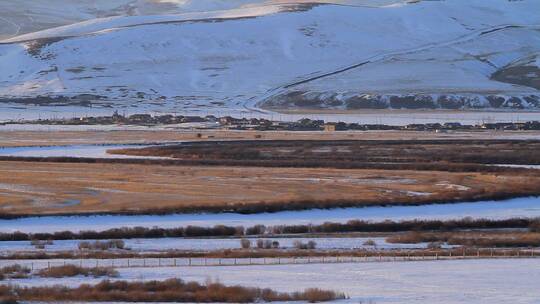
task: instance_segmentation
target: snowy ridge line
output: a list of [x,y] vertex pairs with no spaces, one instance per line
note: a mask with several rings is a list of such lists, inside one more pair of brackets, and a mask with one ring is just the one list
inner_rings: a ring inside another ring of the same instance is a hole
[[317,80],[349,71],[358,68],[367,64],[385,60],[392,56],[409,54],[423,51],[439,47],[449,46],[457,43],[461,43],[469,41],[479,37],[485,35],[508,29],[519,28],[527,28],[540,29],[540,24],[503,24],[477,30],[462,36],[449,40],[435,43],[431,43],[410,49],[402,50],[386,53],[378,54],[351,65],[339,68],[333,71],[323,72],[321,74],[308,77],[308,78],[285,84],[270,90],[262,96],[247,102],[245,105],[246,109],[252,110],[258,106],[260,106],[266,101],[285,92],[289,89],[293,87]]
[[[84,37],[106,31],[119,30],[125,28],[175,23],[206,22],[221,22],[231,20],[253,18],[286,12],[287,7],[293,7],[297,5],[334,5],[339,6],[362,7],[353,5],[326,3],[286,3],[259,5],[250,7],[204,12],[195,12],[167,15],[126,16],[118,16],[94,19],[27,34],[3,40],[0,41],[0,45],[4,45],[31,42],[39,39]],[[54,33],[62,30],[67,31],[71,29],[77,30],[77,27],[81,27],[95,25],[98,29],[76,34],[68,34]],[[259,10],[264,8],[268,9],[261,12]],[[106,26],[110,23],[113,23],[108,27]]]
[[[31,42],[35,40],[57,38],[76,38],[94,35],[104,32],[142,26],[147,26],[163,24],[180,23],[205,22],[222,22],[230,20],[253,18],[292,11],[283,11],[288,7],[293,7],[299,5],[329,5],[349,7],[355,7],[378,8],[378,6],[357,5],[340,3],[322,2],[286,2],[288,3],[270,4],[266,4],[243,8],[207,12],[189,13],[169,15],[139,16],[119,16],[94,19],[73,24],[22,35],[0,41],[0,45],[6,45]],[[170,17],[170,20],[153,21],[120,25],[93,31],[76,35],[43,36],[39,36],[39,34],[75,26],[96,23],[100,21],[135,18],[139,19],[143,17],[146,19],[157,19]],[[236,15],[217,17],[220,14],[234,12],[238,10],[252,10],[256,8],[279,8],[276,10],[271,10],[263,14],[244,14],[240,13]],[[211,16],[202,16],[194,18],[184,19],[180,18],[184,16],[197,15],[204,15],[207,14]],[[21,39],[27,36],[33,35],[38,35],[38,37]]]
[[506,250],[494,249],[480,250],[469,250],[464,253],[452,254],[451,251],[443,253],[436,252],[414,253],[406,255],[392,252],[381,254],[375,252],[361,256],[318,256],[306,257],[244,258],[140,258],[96,259],[64,259],[38,260],[30,262],[12,261],[0,261],[1,266],[18,264],[34,270],[47,269],[54,267],[68,265],[74,265],[82,267],[111,267],[117,269],[144,268],[169,267],[205,267],[246,266],[296,265],[317,264],[334,264],[408,262],[431,261],[473,260],[488,259],[540,259],[540,252],[533,250]]

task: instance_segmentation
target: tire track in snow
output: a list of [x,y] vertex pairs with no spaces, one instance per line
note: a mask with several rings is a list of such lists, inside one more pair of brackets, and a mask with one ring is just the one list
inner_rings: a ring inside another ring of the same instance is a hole
[[1,17],[0,16],[0,20],[1,20],[11,25],[15,28],[15,32],[9,35],[13,36],[17,36],[20,32],[21,30],[21,26],[20,26],[14,22],[11,21],[11,20]]

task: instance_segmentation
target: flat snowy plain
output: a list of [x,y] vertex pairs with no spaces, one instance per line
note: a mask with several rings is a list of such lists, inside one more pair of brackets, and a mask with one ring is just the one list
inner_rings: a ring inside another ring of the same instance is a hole
[[[179,238],[162,238],[158,239],[128,239],[124,240],[126,248],[139,252],[153,252],[173,250],[209,250],[240,249],[240,239],[235,238],[221,239],[201,239]],[[312,240],[317,243],[317,249],[374,249],[372,248],[382,249],[426,248],[427,243],[411,244],[397,244],[387,243],[384,237],[321,237],[323,238],[272,238],[268,240],[278,241],[281,248],[294,248],[294,242],[299,241],[306,243]],[[10,253],[23,251],[28,252],[45,251],[32,246],[30,241],[2,241],[0,244],[0,253]],[[52,245],[46,245],[46,251],[67,251],[78,250],[78,245],[81,240],[58,240]],[[376,246],[367,246],[363,244],[368,240],[375,242]],[[257,240],[262,238],[248,238],[254,247]]]
[[[312,287],[317,287],[345,292],[351,299],[336,303],[394,303],[489,304],[537,304],[540,298],[540,292],[537,285],[540,280],[540,259],[473,259],[469,260],[365,263],[341,264],[246,266],[181,267],[145,268],[120,269],[120,279],[129,280],[161,280],[165,278],[179,278],[189,281],[205,282],[209,279],[218,280],[226,284],[237,284],[260,287],[269,287],[281,291],[297,291]],[[5,281],[8,283],[15,283],[27,286],[34,286],[64,284],[70,286],[101,281],[100,279],[78,277],[66,279],[39,279]]]

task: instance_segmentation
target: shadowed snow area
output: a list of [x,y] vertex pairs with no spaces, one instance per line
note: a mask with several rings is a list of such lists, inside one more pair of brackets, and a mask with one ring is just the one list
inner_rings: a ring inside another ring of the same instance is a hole
[[[403,1],[212,1],[138,1],[116,0],[102,5],[92,4],[88,1],[52,2],[50,12],[34,20],[67,18],[61,27],[37,26],[34,30],[14,30],[32,21],[13,21],[7,17],[33,18],[48,10],[44,1],[22,1],[22,8],[0,3],[0,22],[9,23],[15,32],[0,44],[0,109],[5,110],[66,106],[81,112],[108,107],[121,108],[139,112],[149,111],[202,113],[216,109],[233,113],[290,108],[326,108],[346,110],[392,108],[396,109],[540,109],[540,91],[527,81],[511,81],[493,75],[511,64],[540,52],[540,2],[534,0],[514,1],[501,0]],[[538,59],[531,63],[537,68]]]

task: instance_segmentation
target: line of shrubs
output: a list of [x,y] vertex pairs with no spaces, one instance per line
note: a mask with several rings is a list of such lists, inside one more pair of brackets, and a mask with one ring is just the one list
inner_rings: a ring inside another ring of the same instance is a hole
[[500,234],[494,233],[486,234],[471,232],[420,232],[416,231],[403,234],[391,236],[386,239],[388,243],[403,243],[414,244],[428,242],[431,244],[439,244],[446,243],[450,245],[455,245],[473,247],[508,248],[515,247],[540,247],[540,234],[536,233],[528,233],[520,232],[508,233],[508,232]]
[[92,242],[84,241],[79,243],[78,246],[79,250],[99,250],[120,249],[125,249],[125,242],[122,240],[109,240],[105,241],[96,241]]
[[103,281],[95,285],[84,284],[75,288],[70,288],[61,286],[39,287],[0,286],[0,301],[4,303],[15,303],[19,301],[30,301],[51,302],[55,301],[130,302],[185,302],[208,303],[224,302],[229,303],[240,303],[304,301],[311,302],[333,301],[347,298],[344,294],[322,289],[308,289],[302,292],[286,293],[277,292],[270,289],[251,288],[240,286],[226,286],[220,283],[210,282],[204,285],[196,282],[185,282],[179,279],[171,279],[163,281],[133,282],[121,281]]
[[[279,249],[280,245],[279,241],[275,240],[263,239],[258,239],[255,243],[256,248],[261,249]],[[295,240],[293,244],[293,248],[301,250],[311,250],[315,249],[317,245],[315,241],[311,240],[306,243],[299,240]],[[240,241],[240,245],[242,249],[247,249],[252,248],[252,244],[251,240],[243,238]]]
[[[372,222],[360,220],[352,220],[345,223],[336,223],[328,222],[318,225],[281,225],[271,226],[257,225],[247,228],[240,226],[235,227],[220,225],[209,227],[192,226],[172,228],[158,228],[132,227],[116,228],[103,231],[85,231],[75,232],[67,231],[51,233],[26,233],[20,232],[0,233],[0,241],[61,240],[111,240],[141,238],[193,237],[234,237],[291,234],[325,233],[364,232],[390,232],[413,231],[448,231],[464,229],[489,229],[512,228],[528,228],[532,231],[540,229],[540,219],[534,219],[516,218],[503,220],[477,219],[463,218],[465,219],[444,221],[438,220],[425,220]],[[113,243],[103,244],[108,248],[124,248],[118,241],[112,241]],[[92,244],[88,242],[88,246],[84,244],[82,249],[92,249]],[[93,247],[102,247],[101,243]]]

